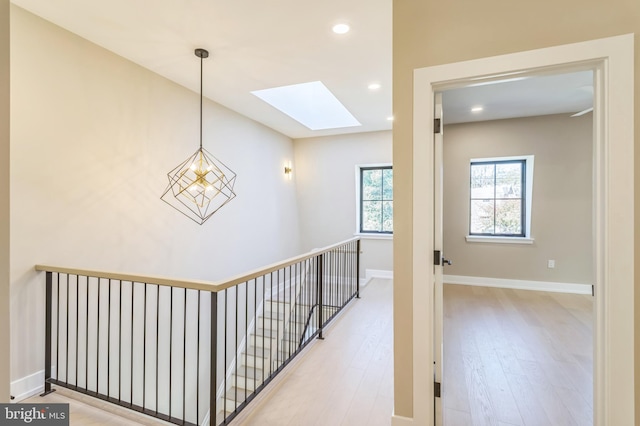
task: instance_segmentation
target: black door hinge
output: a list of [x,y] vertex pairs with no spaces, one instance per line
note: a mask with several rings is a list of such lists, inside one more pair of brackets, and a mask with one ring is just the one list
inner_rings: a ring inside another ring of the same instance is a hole
[[439,250],[434,250],[434,265],[439,266],[441,263],[441,251]]
[[441,119],[439,118],[435,118],[434,121],[434,133],[437,134],[441,133]]
[[437,382],[434,382],[434,396],[438,398],[442,397],[441,396],[441,383]]

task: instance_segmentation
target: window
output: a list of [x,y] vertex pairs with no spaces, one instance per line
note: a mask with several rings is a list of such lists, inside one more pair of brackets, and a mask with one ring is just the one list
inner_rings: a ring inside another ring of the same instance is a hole
[[358,232],[363,233],[392,234],[393,230],[393,175],[392,166],[388,165],[382,166],[361,166],[357,168],[359,172],[358,177],[359,203]]
[[477,159],[471,160],[470,169],[470,211],[469,236],[508,237],[529,237],[530,231],[531,191],[532,187],[531,182],[533,175],[533,156],[516,157],[489,159]]

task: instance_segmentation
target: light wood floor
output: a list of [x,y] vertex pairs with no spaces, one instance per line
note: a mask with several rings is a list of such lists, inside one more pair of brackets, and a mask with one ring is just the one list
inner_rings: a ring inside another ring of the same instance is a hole
[[454,285],[445,285],[445,296],[443,400],[446,426],[491,425],[532,425],[587,426],[593,424],[592,343],[593,298],[589,296]]

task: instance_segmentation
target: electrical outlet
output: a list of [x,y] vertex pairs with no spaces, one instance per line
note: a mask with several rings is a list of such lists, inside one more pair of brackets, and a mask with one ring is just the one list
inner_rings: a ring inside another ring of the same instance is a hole
[[555,260],[548,260],[548,268],[555,268]]

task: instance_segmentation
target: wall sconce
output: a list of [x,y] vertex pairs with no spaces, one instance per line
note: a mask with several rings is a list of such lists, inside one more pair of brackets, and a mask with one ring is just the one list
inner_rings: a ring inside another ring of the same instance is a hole
[[289,179],[290,181],[292,178],[292,166],[290,161],[288,164],[285,164],[284,169],[285,177],[286,175]]

